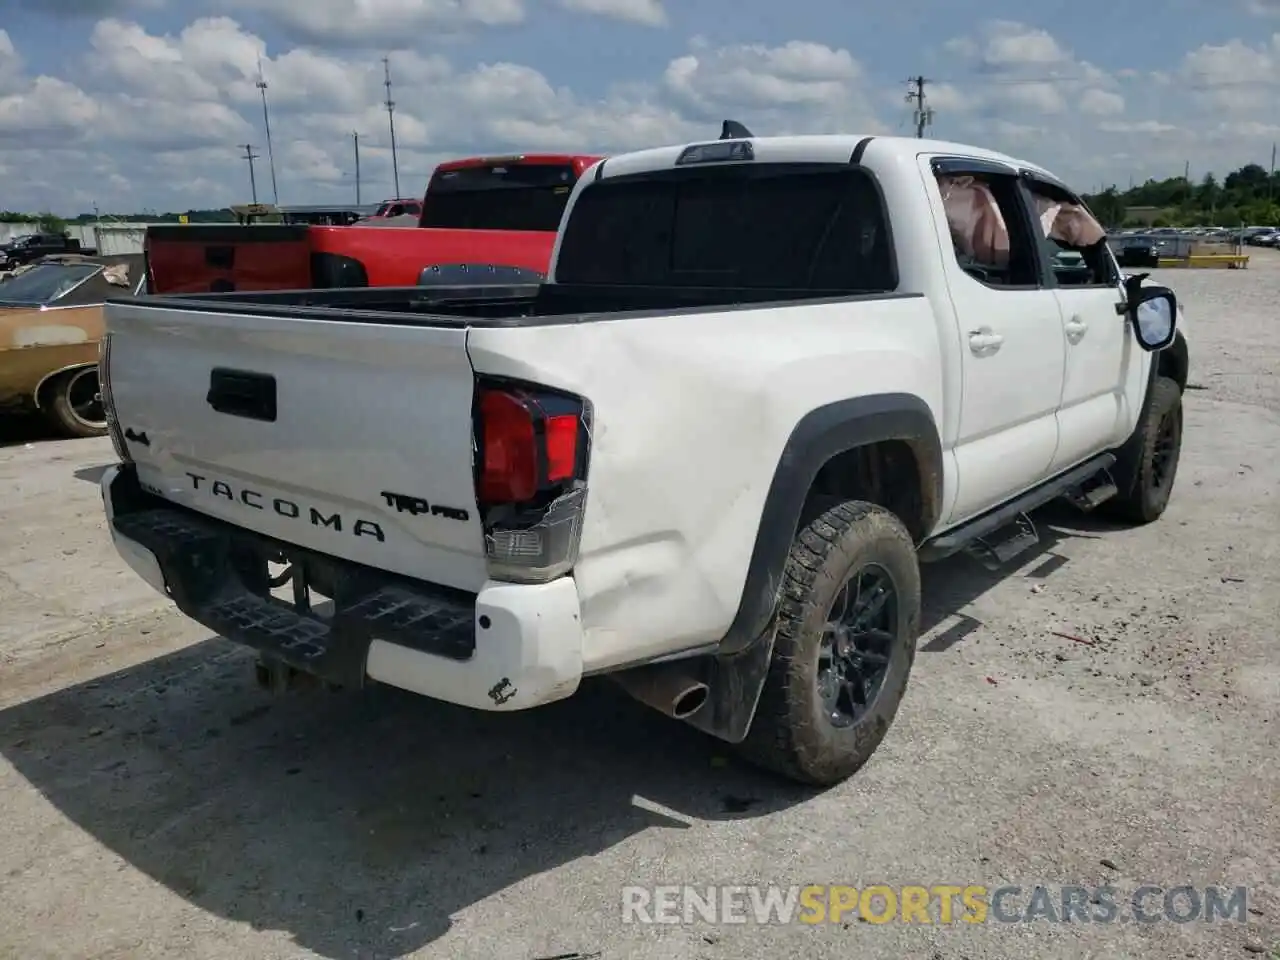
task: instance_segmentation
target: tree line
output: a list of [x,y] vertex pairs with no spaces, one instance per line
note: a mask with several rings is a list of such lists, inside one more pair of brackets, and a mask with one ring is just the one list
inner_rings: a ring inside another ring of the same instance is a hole
[[[1159,180],[1152,179],[1123,191],[1114,185],[1100,192],[1082,196],[1095,214],[1107,227],[1142,226],[1148,221],[1128,215],[1129,207],[1155,208],[1158,212],[1151,226],[1203,226],[1280,225],[1280,174],[1271,174],[1259,164],[1248,164],[1219,179],[1212,173],[1205,174],[1198,184],[1180,176]],[[184,215],[188,223],[235,223],[237,218],[226,208],[161,213],[81,214],[68,220],[47,212],[33,214],[0,210],[0,223],[31,223],[33,228],[45,232],[62,232],[67,226],[89,224],[96,221],[178,223]]]
[[1259,164],[1248,164],[1219,179],[1209,172],[1196,184],[1181,176],[1158,180],[1150,179],[1123,192],[1114,186],[1095,194],[1086,194],[1083,198],[1098,218],[1109,227],[1145,225],[1146,221],[1129,215],[1128,210],[1133,207],[1155,208],[1158,212],[1151,226],[1199,226],[1280,225],[1280,174],[1271,174]]
[[96,222],[143,223],[179,223],[184,215],[189,223],[236,223],[236,216],[228,209],[206,209],[181,212],[151,213],[83,213],[71,218],[60,217],[50,212],[28,213],[0,210],[0,223],[30,224],[33,231],[59,233],[71,226],[92,224]]

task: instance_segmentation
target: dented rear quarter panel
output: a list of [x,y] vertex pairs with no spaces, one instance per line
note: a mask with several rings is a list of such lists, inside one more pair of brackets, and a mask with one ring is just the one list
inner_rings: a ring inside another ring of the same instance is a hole
[[587,506],[579,561],[575,568],[585,633],[587,669],[601,669],[721,640],[737,612],[768,490],[791,432],[810,410],[854,396],[909,392],[923,399],[941,424],[943,403],[936,316],[927,297],[912,297],[686,313],[505,329],[472,328],[467,342],[471,361],[478,372],[528,380],[571,391],[590,399],[594,417]]
[[40,309],[42,308],[0,308],[0,406],[31,406],[36,388],[45,377],[60,370],[81,364],[96,362],[103,329],[102,305]]

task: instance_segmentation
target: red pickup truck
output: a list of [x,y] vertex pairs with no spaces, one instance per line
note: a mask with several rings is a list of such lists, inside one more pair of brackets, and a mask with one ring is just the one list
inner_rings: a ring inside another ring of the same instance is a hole
[[148,228],[144,246],[149,294],[371,286],[412,286],[431,281],[458,283],[478,269],[507,268],[505,273],[534,281],[545,276],[560,220],[574,184],[601,156],[528,154],[516,156],[472,158],[443,163],[436,168],[427,186],[417,227],[316,226],[273,224],[229,225],[161,225]]

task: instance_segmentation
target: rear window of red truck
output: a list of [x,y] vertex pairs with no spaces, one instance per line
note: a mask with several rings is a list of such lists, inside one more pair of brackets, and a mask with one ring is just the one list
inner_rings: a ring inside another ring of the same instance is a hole
[[574,168],[566,164],[513,164],[508,165],[474,166],[436,171],[428,186],[420,226],[429,228],[553,232],[557,230],[575,181]]

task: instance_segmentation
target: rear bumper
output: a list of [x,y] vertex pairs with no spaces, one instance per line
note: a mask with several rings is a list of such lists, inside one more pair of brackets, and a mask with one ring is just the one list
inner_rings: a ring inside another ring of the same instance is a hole
[[[161,500],[143,490],[131,466],[119,465],[106,470],[101,483],[109,530],[120,557],[153,588],[170,597],[184,614],[226,638],[279,659],[296,669],[345,686],[361,686],[368,678],[421,695],[477,709],[509,711],[524,709],[564,698],[576,691],[583,672],[583,641],[576,585],[567,577],[540,586],[489,582],[475,595],[448,590],[295,548]],[[332,595],[332,616],[299,611],[292,605],[267,595],[262,559],[282,553],[309,576],[327,584]]]

